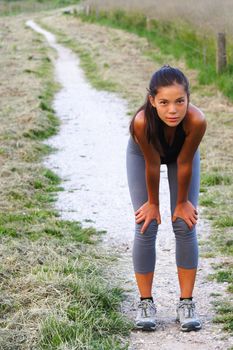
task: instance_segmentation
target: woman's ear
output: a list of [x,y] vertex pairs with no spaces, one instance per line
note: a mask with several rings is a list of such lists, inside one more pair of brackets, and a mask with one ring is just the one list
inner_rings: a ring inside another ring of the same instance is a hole
[[151,95],[148,96],[150,102],[153,107],[157,107],[155,105],[154,99],[155,98]]

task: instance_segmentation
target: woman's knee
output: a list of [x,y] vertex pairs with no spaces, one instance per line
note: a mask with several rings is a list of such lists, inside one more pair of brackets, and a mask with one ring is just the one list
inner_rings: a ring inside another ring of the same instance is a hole
[[190,229],[184,220],[178,217],[175,222],[172,223],[176,239],[176,262],[177,266],[187,269],[192,269],[197,268],[198,262],[198,245],[195,225]]
[[144,223],[144,221],[139,224],[136,223],[135,228],[135,235],[140,238],[140,240],[144,241],[148,241],[152,239],[154,241],[156,238],[157,233],[158,229],[158,225],[156,220],[154,218],[147,227],[143,234],[141,233],[141,229]]
[[156,220],[153,221],[148,226],[146,230],[143,234],[140,231],[144,221],[141,223],[136,225],[135,235],[133,249],[133,257],[134,271],[137,273],[145,274],[149,272],[154,271],[156,259],[155,243],[158,226]]
[[182,219],[181,218],[177,218],[174,222],[172,222],[173,231],[176,237],[177,238],[181,236],[189,237],[188,236],[188,235],[192,235],[195,231],[195,226],[197,225],[193,225],[191,229],[189,227],[186,222]]

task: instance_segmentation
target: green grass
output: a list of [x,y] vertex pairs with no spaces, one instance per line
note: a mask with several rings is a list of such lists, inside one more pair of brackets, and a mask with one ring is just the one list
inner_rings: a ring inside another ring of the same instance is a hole
[[232,175],[224,174],[224,170],[221,175],[218,168],[218,171],[207,172],[202,174],[201,181],[201,188],[202,190],[200,196],[199,204],[204,207],[204,214],[212,223],[211,235],[206,243],[213,253],[227,256],[233,256],[233,242],[232,238],[233,230],[233,220],[230,214],[232,210]]
[[213,303],[215,307],[216,313],[217,311],[217,315],[214,319],[213,322],[218,323],[222,323],[223,325],[223,329],[233,334],[233,307],[229,302],[225,301],[224,303],[222,302],[215,301]]
[[212,247],[210,248],[217,253],[219,253],[232,256],[233,254],[232,234],[233,220],[229,213],[232,209],[232,176],[223,173],[221,175],[218,168],[218,171],[213,171],[208,173],[203,172],[201,179],[201,191],[199,203],[201,206],[205,207],[204,214],[208,219],[212,221],[212,232],[207,244]]
[[[213,318],[213,322],[223,324],[223,329],[233,334],[233,306],[231,301],[227,300],[216,300],[212,302],[215,307],[216,315],[214,319]],[[209,280],[214,280],[214,279],[219,283],[224,283],[222,282],[228,283],[227,291],[230,293],[233,293],[233,268],[232,264],[223,264],[214,266],[217,271],[216,273],[209,275]],[[217,294],[212,293],[212,296],[219,296],[217,292]]]
[[216,278],[217,282],[224,282],[233,283],[233,269],[230,270],[220,271],[216,274]]
[[[61,272],[66,275],[72,276],[72,282],[68,282],[66,286],[66,293],[69,294],[69,303],[65,309],[57,310],[57,314],[52,315],[43,323],[39,347],[41,349],[57,349],[64,344],[69,344],[70,347],[77,346],[81,349],[120,349],[128,349],[128,343],[126,340],[124,345],[118,336],[127,336],[132,325],[119,311],[119,305],[124,298],[124,292],[121,288],[108,285],[102,275],[101,270],[98,266],[98,262],[89,262],[88,264],[84,261],[80,261],[76,265],[75,260],[69,262],[64,266],[60,266],[61,270],[57,269],[57,273]],[[46,273],[49,275],[54,272],[48,265]]]
[[219,228],[229,227],[233,227],[233,217],[228,215],[226,216],[222,216],[219,218],[215,220],[214,221],[214,226],[215,226]]
[[[120,28],[125,30],[147,38],[152,47],[158,47],[164,55],[172,55],[177,59],[184,58],[189,68],[195,69],[199,72],[198,76],[200,84],[210,84],[215,83],[220,90],[233,101],[233,66],[230,62],[225,72],[220,75],[216,73],[216,41],[215,37],[205,35],[196,31],[191,24],[183,21],[159,21],[155,19],[151,20],[148,29],[146,16],[141,13],[127,12],[122,9],[111,11],[99,11],[97,17],[95,11],[88,15],[81,13],[74,12],[74,15],[81,17],[83,21],[95,22],[115,28]],[[233,55],[233,43],[228,41],[228,61],[231,62]],[[203,53],[204,49],[206,53],[204,58]]]
[[207,243],[212,249],[217,254],[221,253],[219,254],[226,256],[233,256],[233,249],[232,234],[232,230],[231,228],[227,230],[225,229],[227,228],[218,228],[213,231],[211,236],[208,242]]
[[46,86],[42,94],[38,96],[40,102],[39,107],[42,111],[40,120],[35,127],[28,130],[24,132],[23,136],[29,138],[36,140],[44,140],[57,133],[59,129],[60,123],[59,119],[56,116],[51,104],[54,94],[59,90],[59,84],[53,81],[49,81],[45,78],[50,74],[51,66],[50,60],[46,55],[46,59],[43,59],[42,63],[38,70],[34,72],[37,77],[41,79],[46,79]]
[[202,196],[201,198],[200,196],[199,204],[202,206],[210,207],[214,207],[218,204],[215,202],[215,198],[214,197],[212,198],[213,197]]
[[225,175],[217,173],[205,173],[203,172],[201,176],[201,186],[213,186],[222,184],[223,185],[228,185],[232,184],[232,176],[228,175]]
[[216,272],[208,276],[210,277],[207,277],[211,280],[215,280],[219,283],[227,282],[228,284],[227,290],[231,293],[232,292],[233,284],[233,264],[225,262],[226,263],[223,263],[218,265],[214,265],[213,268],[216,269]]

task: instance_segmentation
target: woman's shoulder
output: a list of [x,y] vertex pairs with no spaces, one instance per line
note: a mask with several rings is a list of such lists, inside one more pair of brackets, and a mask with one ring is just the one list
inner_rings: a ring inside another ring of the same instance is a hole
[[[143,133],[144,129],[145,129],[146,121],[145,114],[144,110],[141,110],[135,115],[134,120],[134,128],[135,134],[139,134]],[[138,141],[136,135],[135,136],[135,140],[136,140],[138,144]]]
[[141,128],[139,127],[145,127],[146,120],[145,116],[145,112],[144,110],[140,110],[135,116],[134,121],[134,126]]
[[187,112],[187,114],[184,120],[183,124],[185,132],[188,133],[195,128],[202,128],[204,124],[205,126],[206,124],[206,119],[204,114],[199,108],[194,105],[190,103]]

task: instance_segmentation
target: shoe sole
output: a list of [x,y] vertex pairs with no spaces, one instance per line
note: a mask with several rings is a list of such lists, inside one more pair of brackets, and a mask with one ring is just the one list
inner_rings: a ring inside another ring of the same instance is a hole
[[[182,325],[180,326],[180,330],[184,332],[197,331],[201,329],[202,327],[202,325],[196,325],[189,323],[191,324],[188,324],[184,327],[186,328],[182,328],[185,326],[182,327]],[[176,323],[179,323],[180,325],[180,323],[179,319],[176,319]]]
[[136,325],[136,329],[139,329],[145,331],[154,331],[156,329],[156,325],[150,322],[145,323],[143,325],[137,324]]
[[189,326],[185,328],[180,327],[181,331],[186,332],[194,331],[198,331],[203,327],[199,326]]

